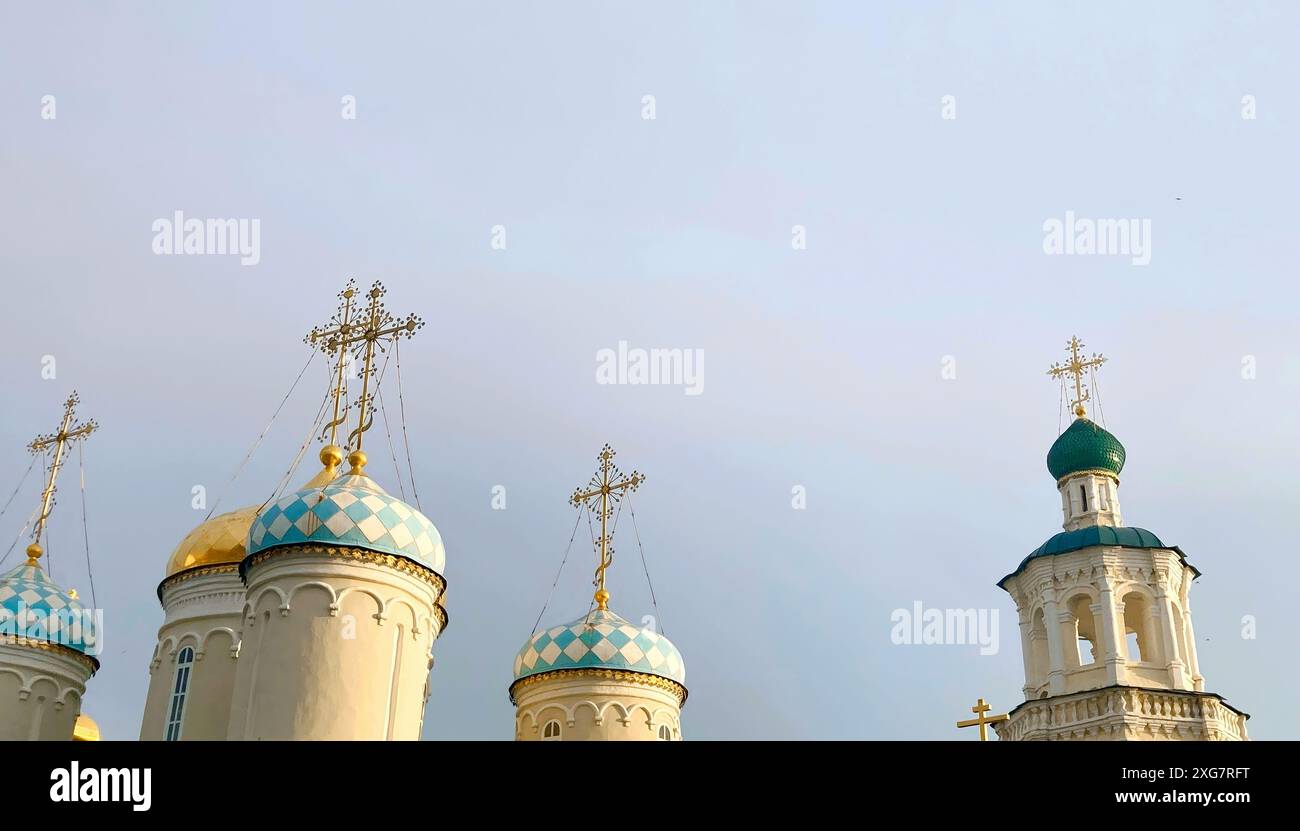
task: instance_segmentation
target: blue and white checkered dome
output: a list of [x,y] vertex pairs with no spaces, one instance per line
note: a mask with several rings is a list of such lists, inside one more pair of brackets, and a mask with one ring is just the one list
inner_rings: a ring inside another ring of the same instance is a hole
[[651,629],[635,626],[611,611],[594,610],[582,618],[535,633],[518,653],[514,663],[514,677],[516,681],[535,675],[559,670],[592,668],[624,670],[659,676],[685,686],[685,668],[681,654],[669,640]]
[[442,575],[445,567],[445,550],[440,534],[430,520],[419,511],[387,493],[367,475],[349,473],[320,486],[305,488],[269,504],[258,513],[251,524],[246,548],[248,557],[276,547],[313,543],[356,548],[403,557]]
[[45,641],[53,645],[63,646],[88,656],[98,665],[95,655],[99,653],[100,635],[95,617],[76,599],[56,585],[39,565],[30,560],[0,576],[0,640],[7,641],[14,637]]

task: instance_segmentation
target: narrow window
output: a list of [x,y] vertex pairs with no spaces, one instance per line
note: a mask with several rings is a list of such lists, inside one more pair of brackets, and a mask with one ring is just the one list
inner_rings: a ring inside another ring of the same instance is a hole
[[546,723],[543,730],[543,740],[554,741],[559,741],[561,734],[560,722],[553,720]]
[[1088,510],[1088,499],[1086,491],[1086,486],[1082,485],[1081,484],[1080,489],[1082,504],[1082,511],[1086,513]]
[[194,659],[194,650],[187,646],[179,652],[177,660],[174,686],[169,709],[165,737],[165,741],[176,741],[180,739],[188,687]]
[[665,725],[661,725],[658,730],[658,738],[662,741],[671,741],[671,732],[669,727]]

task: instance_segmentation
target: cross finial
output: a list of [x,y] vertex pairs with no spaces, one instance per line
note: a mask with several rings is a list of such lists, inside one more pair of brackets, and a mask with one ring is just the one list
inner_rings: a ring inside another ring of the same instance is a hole
[[306,344],[319,349],[335,362],[336,373],[332,382],[333,416],[331,421],[324,426],[320,439],[324,441],[328,431],[328,443],[322,450],[320,456],[321,462],[332,471],[342,462],[343,452],[337,441],[339,427],[346,429],[349,405],[347,401],[347,378],[346,369],[349,363],[348,340],[354,328],[353,315],[357,291],[355,279],[351,277],[343,290],[339,292],[339,307],[327,325],[314,327],[303,340]]
[[597,588],[595,599],[600,610],[605,611],[608,607],[609,594],[605,585],[606,572],[612,563],[613,552],[611,535],[607,527],[608,520],[612,516],[614,504],[620,502],[624,493],[635,491],[646,478],[635,470],[625,477],[613,461],[616,452],[606,443],[598,455],[599,468],[591,478],[585,490],[581,487],[575,489],[569,500],[576,508],[586,504],[589,509],[598,512],[601,526],[600,537],[595,543],[599,559],[594,581]]
[[1058,378],[1072,376],[1075,396],[1071,403],[1073,411],[1077,417],[1082,418],[1087,414],[1084,405],[1090,398],[1090,392],[1082,381],[1085,372],[1101,366],[1107,359],[1096,352],[1089,358],[1085,358],[1081,352],[1085,345],[1076,337],[1072,337],[1067,345],[1070,358],[1066,363],[1054,363],[1048,370],[1049,377]]
[[961,728],[973,726],[979,726],[980,741],[988,741],[987,725],[1007,721],[1010,717],[1005,714],[988,716],[984,715],[991,709],[981,696],[971,711],[976,714],[977,718],[957,722],[956,727]]
[[375,373],[375,351],[385,352],[385,344],[404,336],[409,338],[424,325],[421,319],[413,314],[399,320],[384,308],[382,301],[386,291],[381,283],[375,282],[365,296],[366,307],[354,312],[353,299],[357,294],[352,281],[340,295],[342,302],[331,326],[313,330],[307,337],[308,342],[338,356],[339,365],[335,391],[335,418],[331,426],[331,445],[322,451],[322,461],[331,448],[342,454],[333,443],[337,436],[337,425],[346,423],[346,409],[341,421],[338,415],[339,399],[343,395],[343,368],[350,350],[352,358],[362,361],[362,389],[356,403],[358,409],[357,426],[347,437],[347,444],[352,450],[348,457],[353,475],[362,473],[367,460],[362,448],[362,437],[373,423],[371,380]]
[[27,550],[29,565],[35,565],[42,552],[40,540],[53,507],[58,473],[62,466],[67,448],[71,443],[86,438],[99,427],[93,419],[73,426],[75,407],[81,402],[75,390],[65,401],[65,410],[59,426],[55,432],[39,436],[28,445],[28,450],[34,454],[42,454],[53,448],[53,457],[48,469],[47,480],[42,493],[39,516],[36,521],[31,544]]

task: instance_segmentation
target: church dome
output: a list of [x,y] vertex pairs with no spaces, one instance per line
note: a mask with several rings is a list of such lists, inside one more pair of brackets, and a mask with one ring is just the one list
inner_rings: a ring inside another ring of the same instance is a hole
[[439,533],[430,520],[419,511],[387,493],[366,474],[349,473],[322,485],[305,487],[268,505],[257,514],[248,530],[247,552],[249,556],[277,547],[315,543],[334,546],[351,547],[402,557],[442,575],[445,567],[445,549]]
[[16,634],[68,648],[87,656],[98,666],[98,660],[93,657],[98,651],[100,634],[93,614],[88,614],[73,592],[65,592],[52,582],[35,560],[29,557],[28,561],[0,576],[0,631],[6,635]]
[[237,565],[245,555],[249,529],[257,513],[258,506],[249,506],[210,518],[189,532],[173,552],[167,564],[165,577],[170,577],[183,571],[204,566]]
[[1047,467],[1054,478],[1058,481],[1073,473],[1092,470],[1104,472],[1118,477],[1125,463],[1126,455],[1124,447],[1115,436],[1087,418],[1079,417],[1054,442],[1047,456]]
[[73,741],[101,741],[101,732],[97,723],[88,715],[81,713],[78,716],[74,724]]
[[685,669],[681,654],[667,638],[650,629],[636,626],[612,612],[598,609],[575,621],[535,633],[518,653],[514,663],[514,677],[516,682],[531,676],[565,669],[607,669],[628,671],[663,677],[685,687]]

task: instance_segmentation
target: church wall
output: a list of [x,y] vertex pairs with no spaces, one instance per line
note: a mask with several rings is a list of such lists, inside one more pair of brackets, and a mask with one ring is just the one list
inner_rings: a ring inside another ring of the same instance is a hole
[[440,628],[434,613],[435,588],[420,579],[380,564],[317,554],[298,554],[287,550],[250,567],[239,672],[235,682],[229,738],[240,739],[418,739],[422,723],[432,647]]
[[150,678],[140,735],[141,740],[164,740],[176,678],[176,663],[181,650],[188,647],[195,651],[181,722],[180,740],[219,740],[227,737],[232,693],[237,666],[238,633],[244,599],[244,586],[235,569],[229,568],[170,583],[162,589],[166,616],[150,667]]
[[672,740],[681,740],[680,705],[676,695],[663,688],[633,682],[603,681],[599,677],[559,675],[555,680],[542,680],[517,688],[516,741],[546,741],[545,726],[552,721],[559,723],[560,741],[602,740],[645,741],[660,740],[659,726],[667,726]]
[[43,740],[70,740],[91,669],[80,660],[48,650],[15,644],[2,644],[0,648],[0,741]]

